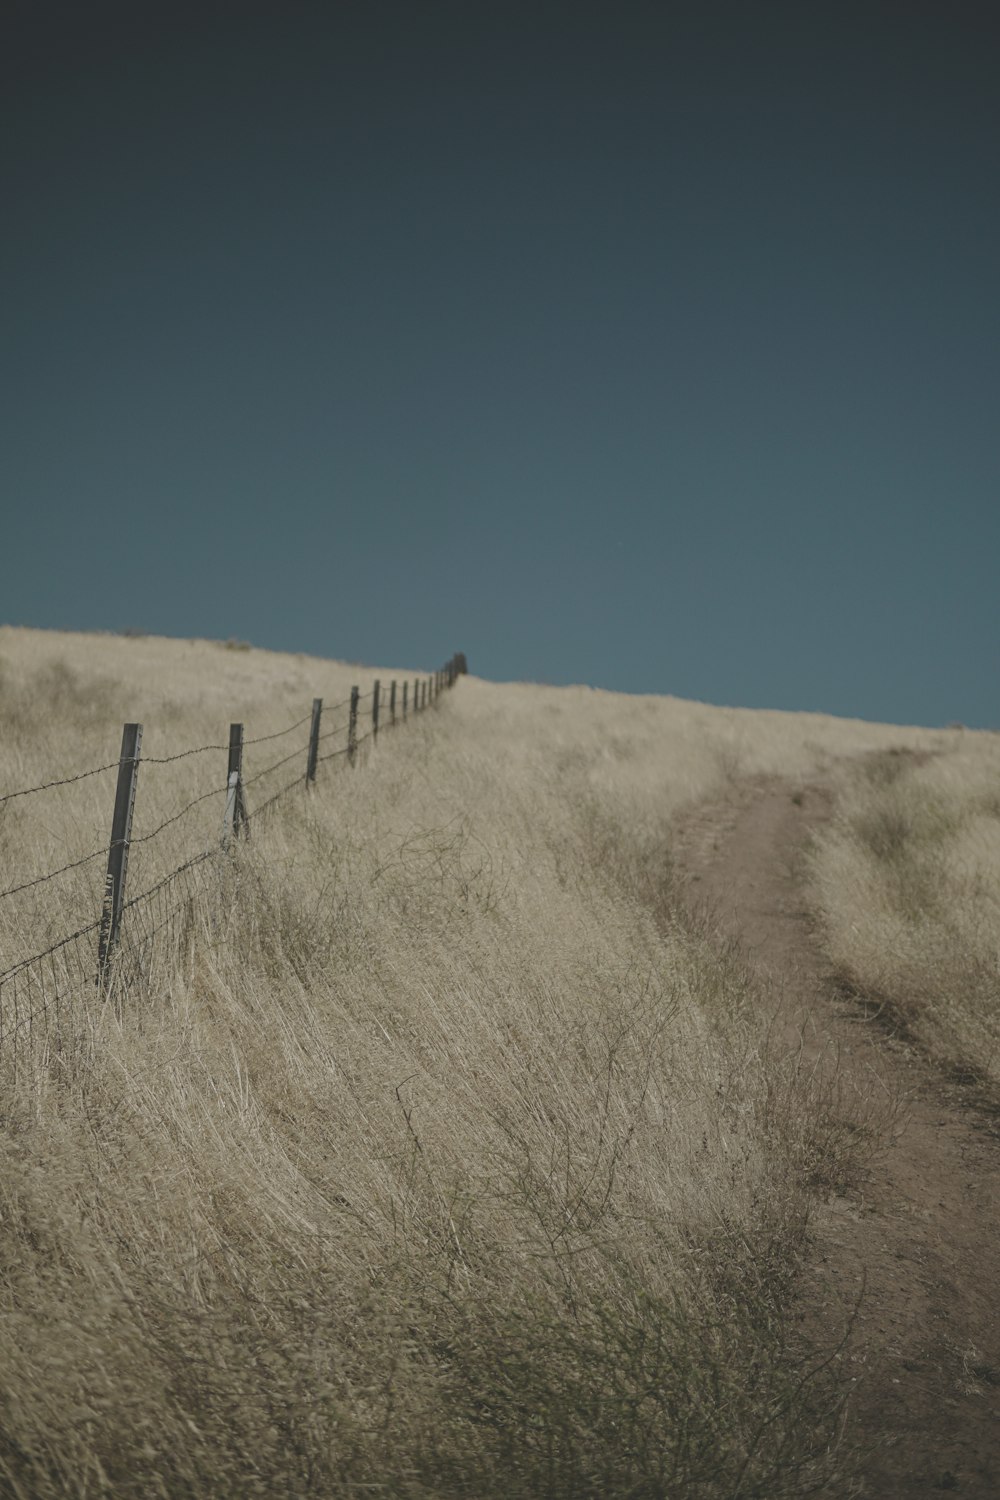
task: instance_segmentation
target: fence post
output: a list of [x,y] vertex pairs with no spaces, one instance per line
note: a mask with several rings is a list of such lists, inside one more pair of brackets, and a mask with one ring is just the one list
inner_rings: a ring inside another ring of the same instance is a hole
[[395,725],[396,721],[396,680],[392,679],[390,689],[390,699],[389,704],[391,725]]
[[414,680],[413,709],[414,713],[418,713],[420,708],[419,693],[419,681],[416,677]]
[[100,930],[98,956],[98,984],[104,984],[113,953],[118,942],[127,870],[128,856],[143,725],[136,723],[125,723],[123,732]]
[[405,722],[407,715],[407,710],[408,706],[407,701],[408,682],[404,681],[402,687],[402,717]]
[[315,697],[313,701],[307,764],[307,784],[315,784],[317,765],[319,736],[323,699]]
[[372,721],[372,729],[373,741],[377,739],[379,724],[380,692],[380,680],[376,679],[374,683],[373,694]]
[[242,723],[230,724],[230,733],[228,753],[227,796],[223,832],[223,847],[228,848],[231,835],[249,835],[249,819],[244,798],[242,774],[242,760],[244,727]]
[[352,686],[351,693],[348,732],[348,762],[353,765],[355,760],[357,747],[357,725],[359,694],[358,686]]

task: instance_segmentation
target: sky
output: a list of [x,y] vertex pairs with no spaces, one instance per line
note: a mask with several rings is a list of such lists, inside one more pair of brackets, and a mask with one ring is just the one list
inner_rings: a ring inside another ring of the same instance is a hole
[[247,640],[258,646],[428,670],[461,649],[478,676],[662,693],[721,704],[821,711],[900,723],[1000,725],[1000,412],[1000,7],[961,0],[546,3],[408,2],[7,3],[1,59],[0,620],[8,624]]

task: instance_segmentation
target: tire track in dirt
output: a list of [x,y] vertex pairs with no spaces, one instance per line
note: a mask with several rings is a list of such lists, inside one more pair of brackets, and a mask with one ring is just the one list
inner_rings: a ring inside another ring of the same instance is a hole
[[859,1309],[842,1357],[854,1383],[845,1436],[848,1446],[861,1452],[862,1495],[888,1500],[953,1493],[981,1500],[1000,1496],[1000,1131],[996,1115],[979,1106],[968,1090],[951,1082],[902,1040],[868,1018],[861,1003],[837,991],[808,909],[803,858],[811,830],[830,817],[831,794],[820,784],[761,779],[744,783],[723,803],[697,810],[680,824],[674,863],[691,904],[709,908],[727,936],[736,937],[780,998],[779,1022],[810,1064],[836,1072],[840,1099],[856,1101],[858,1129],[865,1129],[865,1100],[885,1089],[900,1106],[881,1148],[859,1181],[816,1206],[798,1295],[805,1337],[826,1345]]

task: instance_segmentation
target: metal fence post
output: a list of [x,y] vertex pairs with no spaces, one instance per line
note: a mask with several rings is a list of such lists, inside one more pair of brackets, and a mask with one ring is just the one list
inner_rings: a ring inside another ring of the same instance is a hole
[[380,694],[381,690],[380,686],[380,682],[377,678],[374,683],[373,694],[372,719],[372,730],[373,740],[377,740],[379,724]]
[[313,702],[307,763],[307,785],[315,783],[316,777],[320,725],[323,702],[322,698],[315,698]]
[[396,722],[396,679],[391,680],[389,705],[390,713],[390,721],[393,726]]
[[353,765],[355,760],[357,747],[357,725],[359,694],[358,686],[352,686],[351,693],[348,732],[348,762]]
[[404,721],[406,720],[408,707],[407,702],[407,697],[408,683],[404,680],[402,687],[402,716]]
[[243,790],[242,761],[244,727],[242,723],[230,724],[230,733],[228,753],[227,796],[223,832],[223,846],[228,847],[231,835],[249,835],[249,822]]
[[124,724],[112,826],[98,949],[98,984],[104,984],[113,954],[118,942],[126,879],[130,838],[143,725],[136,723]]

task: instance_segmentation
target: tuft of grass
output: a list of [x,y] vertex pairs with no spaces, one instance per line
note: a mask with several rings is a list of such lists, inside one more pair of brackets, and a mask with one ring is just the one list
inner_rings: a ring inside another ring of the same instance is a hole
[[836,818],[818,840],[812,859],[813,886],[833,961],[851,988],[880,1004],[884,1013],[948,1067],[975,1078],[994,1091],[1000,1083],[1000,839],[997,817],[1000,759],[994,738],[968,731],[950,749],[928,761],[904,757],[875,757],[841,774]]

